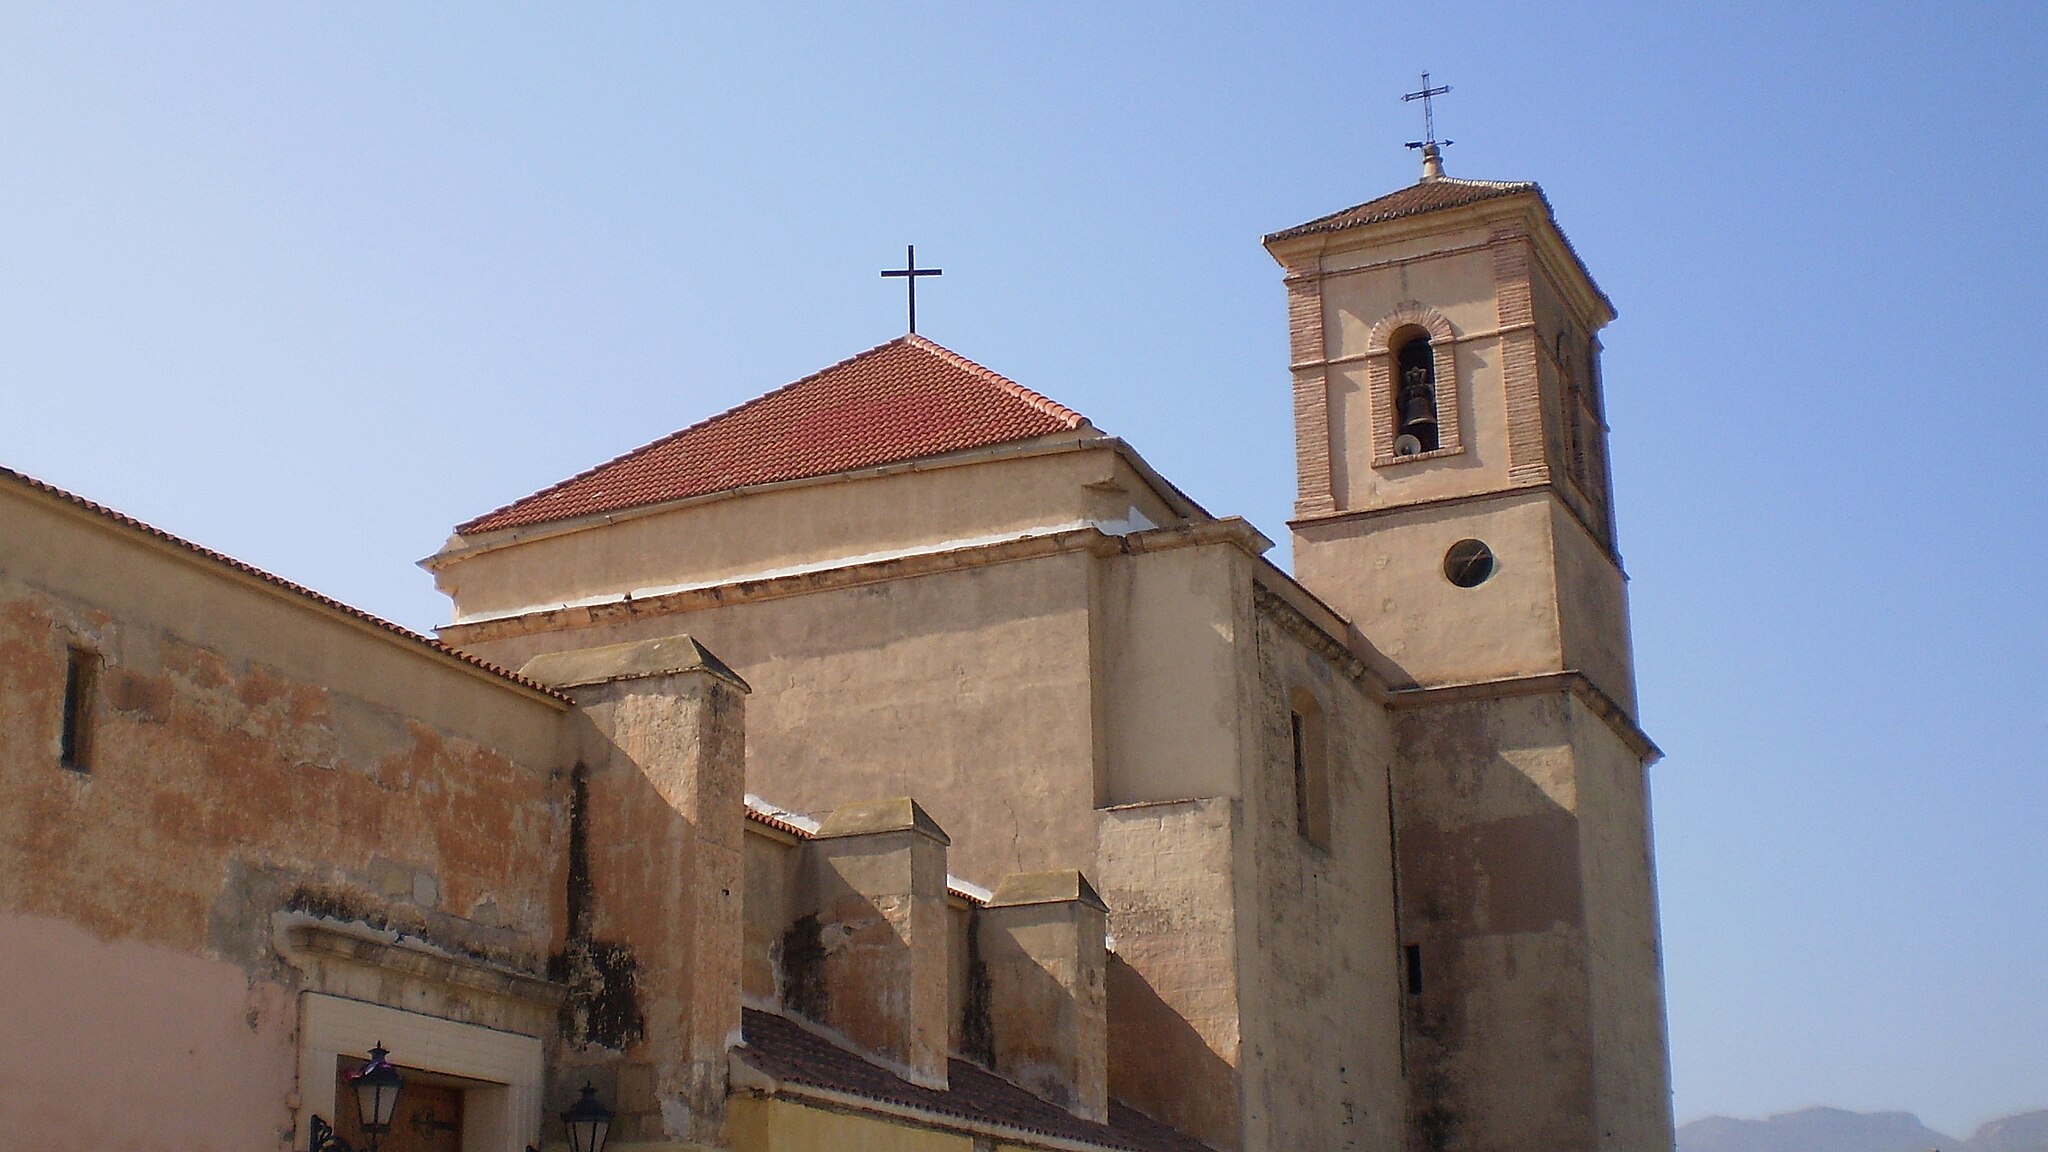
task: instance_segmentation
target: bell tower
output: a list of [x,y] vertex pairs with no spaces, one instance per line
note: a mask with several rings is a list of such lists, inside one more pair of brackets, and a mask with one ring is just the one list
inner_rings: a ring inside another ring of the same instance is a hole
[[1673,1141],[1646,769],[1658,752],[1637,727],[1625,578],[1615,545],[1597,335],[1616,313],[1574,251],[1536,184],[1448,178],[1432,132],[1417,184],[1265,238],[1286,276],[1299,483],[1292,538],[1298,579],[1349,619],[1394,672],[1396,859],[1412,1148],[1423,1150],[1670,1150]]

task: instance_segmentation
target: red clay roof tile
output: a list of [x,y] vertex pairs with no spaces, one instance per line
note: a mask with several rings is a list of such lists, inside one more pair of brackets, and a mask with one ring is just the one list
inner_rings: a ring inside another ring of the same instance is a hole
[[743,1060],[774,1079],[917,1110],[973,1124],[977,1122],[1127,1152],[1212,1152],[1209,1146],[1112,1099],[1108,1124],[1084,1120],[975,1064],[956,1058],[949,1061],[947,1090],[923,1088],[777,1014],[747,1007],[743,1012]]
[[869,350],[457,527],[457,533],[468,535],[650,505],[738,488],[825,475],[1033,438],[1088,426],[1083,416],[919,336],[907,335]]
[[1268,242],[1386,221],[1523,193],[1533,193],[1542,198],[1537,184],[1526,182],[1473,181],[1446,177],[1422,181],[1378,198],[1266,236]]
[[292,595],[368,624],[408,642],[476,668],[492,676],[568,704],[572,700],[556,690],[405,627],[234,558],[172,534],[130,516],[20,472],[0,466],[0,477],[67,503],[133,531],[272,586]]

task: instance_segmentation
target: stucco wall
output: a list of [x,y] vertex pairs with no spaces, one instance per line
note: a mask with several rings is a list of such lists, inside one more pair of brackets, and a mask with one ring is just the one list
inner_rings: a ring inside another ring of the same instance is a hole
[[733,1152],[846,1152],[852,1148],[868,1152],[976,1152],[976,1139],[964,1134],[931,1129],[843,1111],[828,1110],[791,1101],[743,1095],[733,1098],[727,1132]]
[[130,939],[108,940],[64,920],[0,912],[0,967],[6,989],[0,998],[0,1129],[9,1145],[46,1152],[94,1152],[115,1148],[234,1152],[285,1147],[293,1120],[286,1101],[296,1079],[294,994],[278,983],[252,980],[238,964]]
[[1593,1042],[1587,971],[1585,895],[1580,882],[1580,781],[1571,743],[1569,694],[1559,692],[1414,709],[1397,715],[1396,787],[1403,942],[1421,948],[1423,991],[1408,998],[1408,1065],[1414,1088],[1415,1137],[1424,1149],[1583,1149],[1593,1145]]
[[1178,521],[1150,486],[1107,444],[951,467],[931,465],[854,479],[831,478],[798,486],[727,495],[648,514],[627,512],[612,523],[541,525],[515,533],[520,542],[498,548],[499,537],[485,537],[486,550],[465,551],[459,539],[452,554],[432,560],[438,586],[454,600],[457,621],[650,588],[711,583],[851,558],[918,550],[971,539],[995,539],[1092,521],[1129,521],[1134,510],[1153,525]]
[[1557,571],[1558,611],[1564,666],[1584,672],[1597,686],[1630,713],[1635,711],[1636,695],[1626,577],[1578,519],[1562,505],[1553,505],[1552,532]]
[[1239,786],[1241,602],[1245,597],[1238,583],[1242,552],[1222,544],[1107,558],[1097,566],[1096,605],[1092,619],[1096,659],[1096,696],[1103,736],[1104,804],[1121,804],[1236,794]]
[[[1404,1140],[1406,1096],[1401,1073],[1401,1025],[1387,776],[1392,755],[1390,725],[1384,712],[1350,679],[1268,611],[1256,621],[1257,645],[1245,653],[1255,691],[1246,713],[1257,733],[1245,760],[1244,829],[1236,851],[1242,965],[1239,974],[1244,1051],[1245,1147],[1249,1149],[1394,1149]],[[1327,849],[1308,842],[1296,824],[1290,716],[1296,692],[1313,695],[1322,715],[1331,821]]]
[[[1529,492],[1480,503],[1424,506],[1392,512],[1365,522],[1323,521],[1296,525],[1297,569],[1301,581],[1350,619],[1384,656],[1417,684],[1458,683],[1561,670],[1563,663],[1549,496]],[[1452,544],[1469,537],[1486,542],[1496,558],[1494,575],[1474,588],[1460,588],[1444,577],[1444,556]]]
[[1233,892],[1239,815],[1235,800],[1215,799],[1119,806],[1100,813],[1102,850],[1094,880],[1111,910],[1109,928],[1117,943],[1107,969],[1111,1096],[1222,1149],[1242,1148],[1240,1083],[1237,1074],[1242,1054],[1238,1000],[1240,935]]
[[1640,1149],[1656,1152],[1672,1147],[1673,1125],[1658,912],[1650,828],[1648,775],[1639,759],[1600,718],[1574,698],[1569,715],[1580,785],[1581,869],[1586,899],[1598,1147],[1609,1152]]
[[736,670],[753,688],[748,710],[747,789],[777,804],[820,815],[841,804],[895,795],[914,796],[954,839],[950,867],[955,874],[988,886],[1009,872],[1073,867],[1094,857],[1095,740],[1092,730],[1089,598],[1094,558],[1083,551],[669,614],[630,617],[591,628],[553,630],[472,644],[485,657],[518,666],[536,653],[688,631]]
[[[1350,269],[1342,256],[1326,262],[1322,290],[1328,378],[1331,488],[1338,510],[1374,508],[1394,503],[1462,494],[1505,486],[1508,476],[1507,427],[1492,254],[1484,248],[1485,229],[1434,238],[1429,246],[1455,249],[1443,255],[1402,258],[1398,251],[1371,253],[1378,263]],[[1439,365],[1450,365],[1452,374],[1438,373],[1438,408],[1458,404],[1464,452],[1444,457],[1373,468],[1373,410],[1365,361],[1373,328],[1417,300],[1449,321],[1455,338],[1449,348],[1438,347]]]
[[[35,1071],[43,1103],[4,1130],[35,1147],[89,1146],[205,1147],[204,1138],[170,1138],[207,1112],[162,1107],[163,1068],[196,1058],[210,1081],[233,1082],[216,1147],[274,1147],[291,1122],[293,996],[307,978],[281,955],[273,919],[281,910],[382,926],[462,956],[530,973],[543,970],[557,920],[564,807],[552,777],[562,711],[542,698],[407,642],[90,514],[0,488],[0,791],[0,949],[7,949],[8,1008],[0,1016],[0,1049],[50,1062]],[[93,746],[86,772],[59,765],[68,647],[89,647],[102,663],[89,711]],[[48,1011],[70,1017],[69,1034],[56,1039],[38,1023]],[[456,1011],[414,990],[422,1010]],[[67,1100],[96,1114],[76,1126]],[[136,1091],[108,1094],[107,1084],[127,1080]]]
[[779,998],[778,976],[784,933],[793,919],[801,859],[801,846],[780,835],[748,825],[743,843],[744,885],[744,953],[742,969],[742,992],[749,1003],[776,1004]]

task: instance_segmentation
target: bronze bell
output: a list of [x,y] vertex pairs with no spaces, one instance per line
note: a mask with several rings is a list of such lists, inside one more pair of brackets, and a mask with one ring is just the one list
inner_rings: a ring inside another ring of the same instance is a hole
[[1400,405],[1400,428],[1404,433],[1425,427],[1434,427],[1437,423],[1433,391],[1425,384],[1414,378],[1421,373],[1413,373],[1402,389]]

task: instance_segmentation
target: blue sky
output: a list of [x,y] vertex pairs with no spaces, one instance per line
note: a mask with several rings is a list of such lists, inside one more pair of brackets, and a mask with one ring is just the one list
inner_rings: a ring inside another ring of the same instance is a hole
[[456,522],[900,332],[901,286],[875,276],[911,243],[946,275],[920,290],[923,332],[1089,414],[1204,502],[1282,537],[1292,495],[1282,292],[1257,237],[1411,181],[1418,112],[1397,100],[1424,67],[1455,89],[1438,110],[1452,175],[1539,180],[1622,317],[1604,336],[1622,546],[1632,579],[1644,725],[1669,754],[1653,772],[1678,1119],[1814,1105],[1911,1109],[1950,1131],[2048,1101],[2048,809],[2042,337],[2048,189],[2048,8],[2036,5],[1244,4],[1240,5],[654,6],[5,7],[0,27],[0,460],[408,624],[431,628],[446,610],[414,562]]

